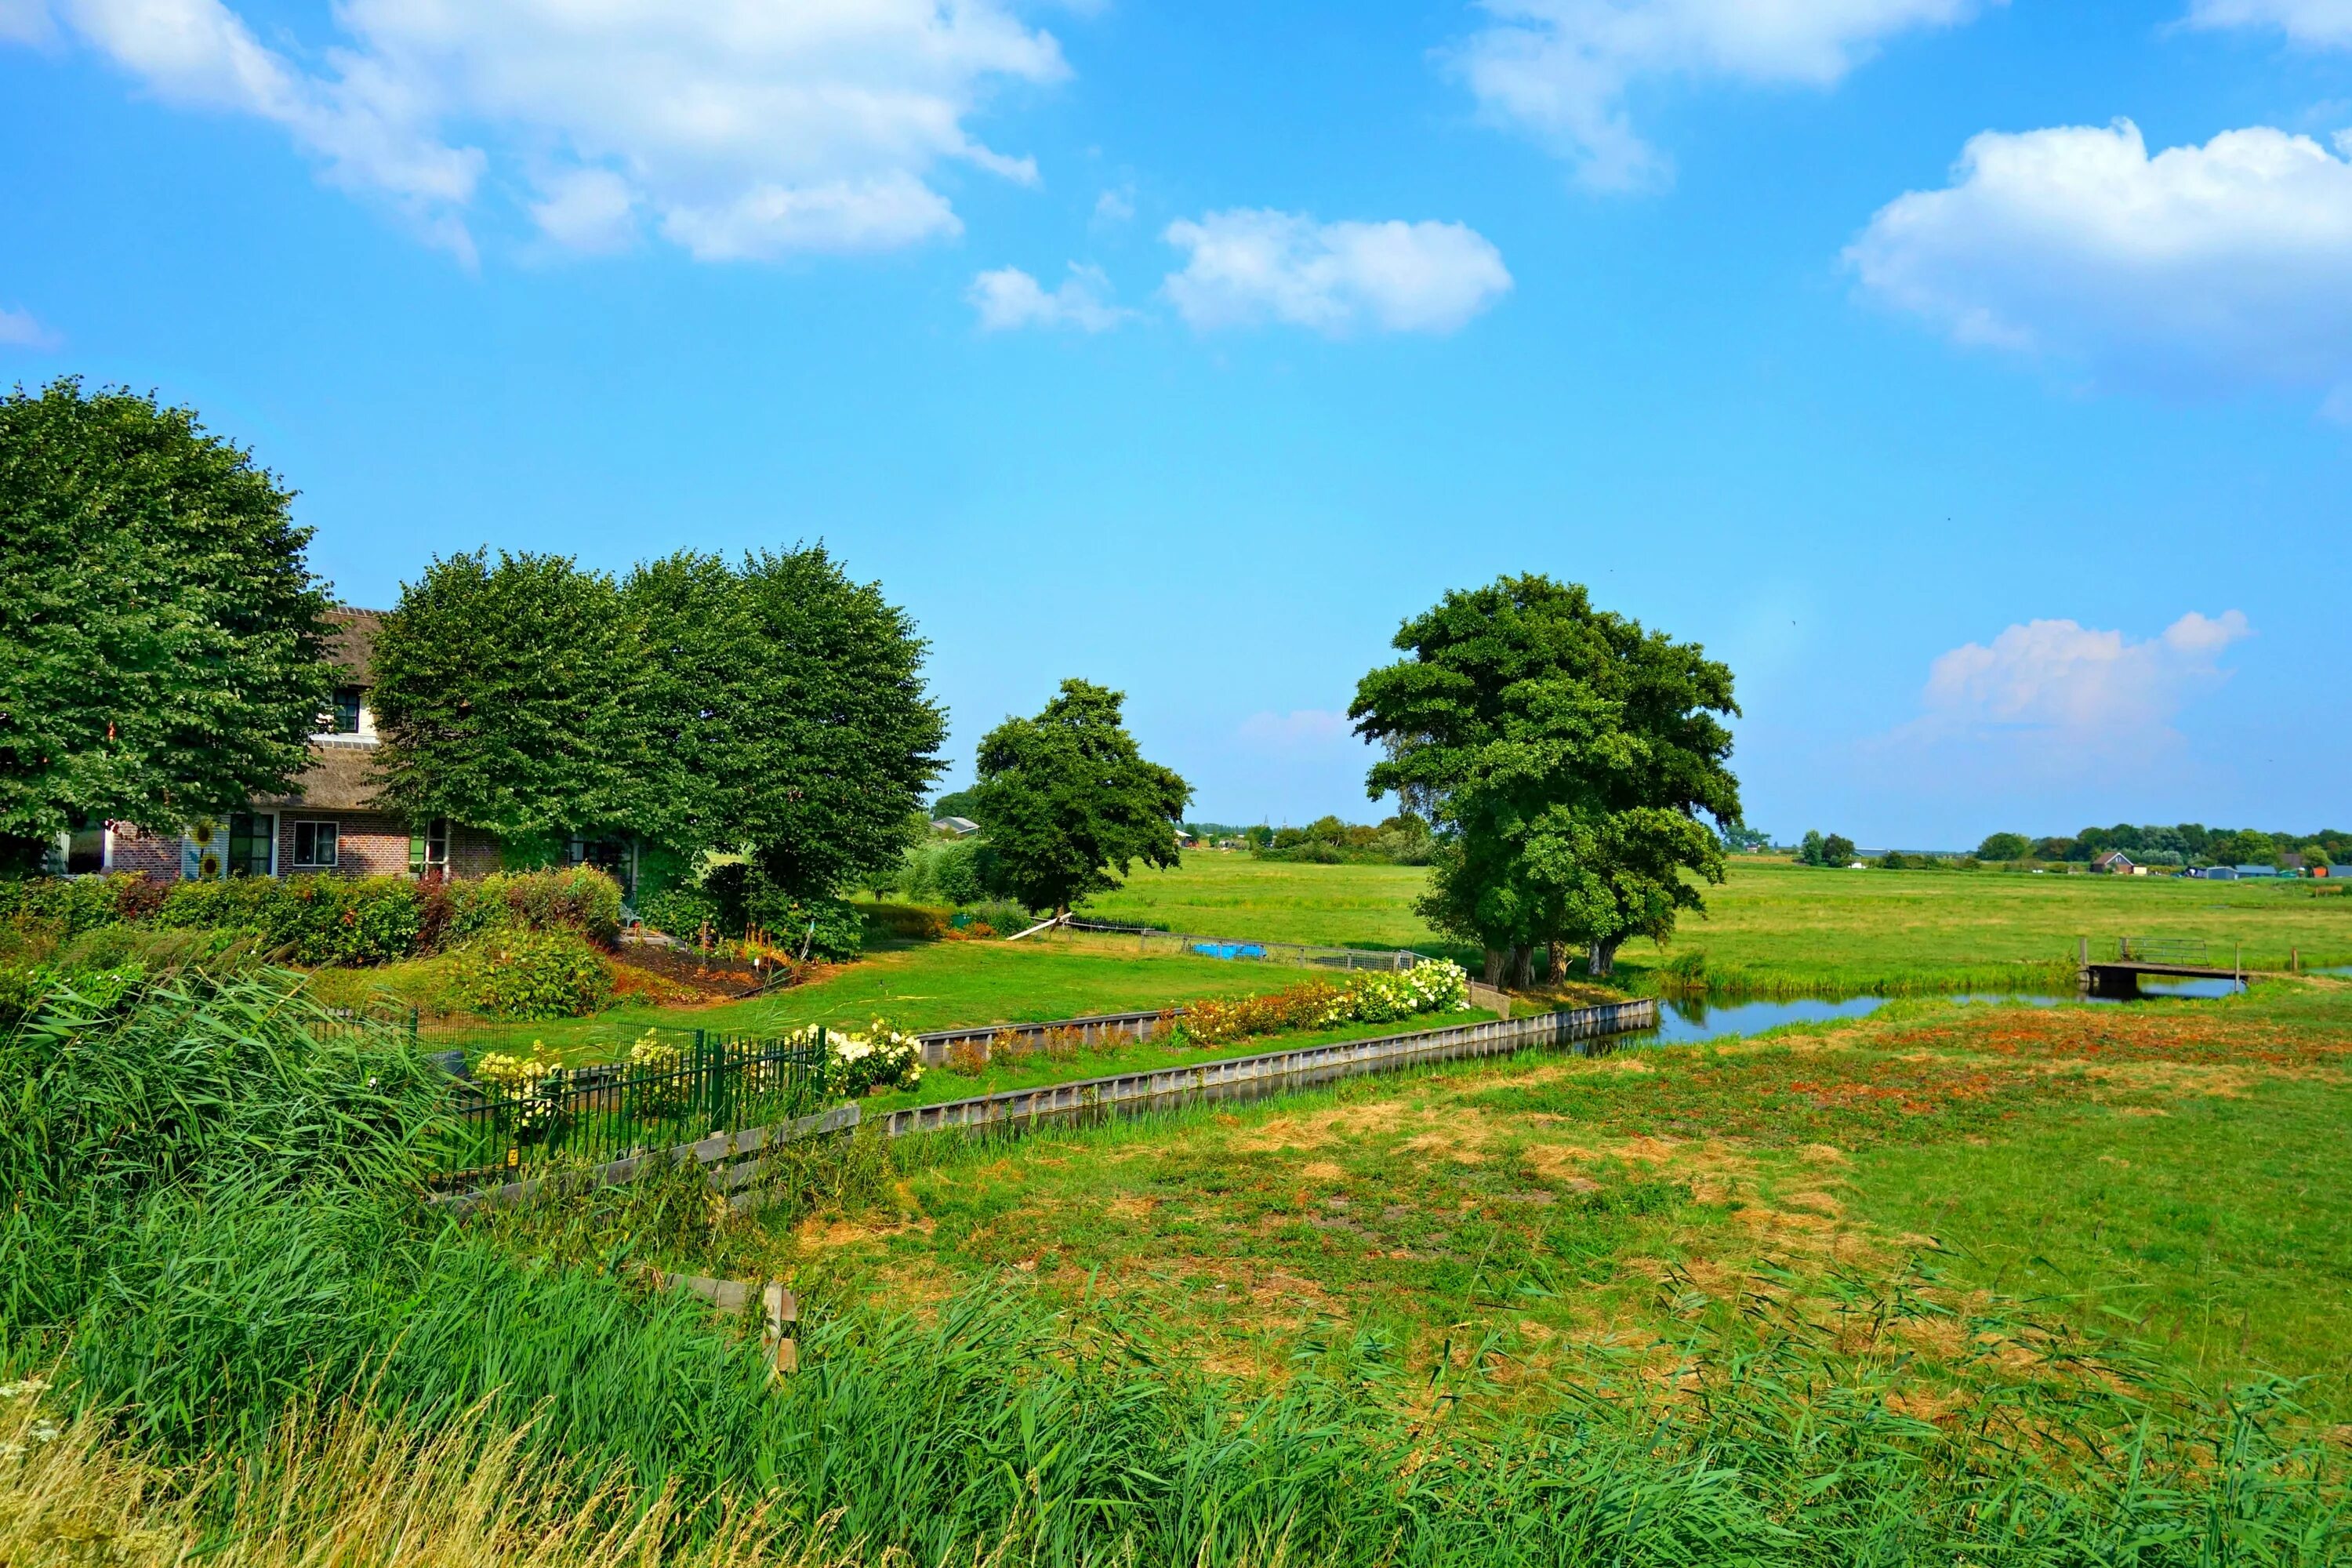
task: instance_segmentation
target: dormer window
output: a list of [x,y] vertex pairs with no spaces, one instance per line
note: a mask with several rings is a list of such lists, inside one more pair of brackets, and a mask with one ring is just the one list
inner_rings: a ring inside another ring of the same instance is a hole
[[326,728],[328,732],[339,734],[356,734],[361,733],[363,688],[356,686],[343,686],[335,689]]

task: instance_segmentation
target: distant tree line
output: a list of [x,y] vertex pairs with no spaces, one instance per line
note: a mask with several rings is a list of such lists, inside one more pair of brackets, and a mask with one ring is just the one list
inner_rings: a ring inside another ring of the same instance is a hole
[[1360,863],[1412,865],[1430,865],[1436,841],[1427,820],[1407,811],[1394,815],[1377,825],[1349,824],[1335,815],[1323,816],[1302,827],[1253,828],[1246,835],[1258,859],[1325,864]]
[[1976,849],[1978,860],[2006,862],[2032,860],[2057,863],[2087,863],[2110,851],[2120,850],[2138,864],[2184,866],[2221,865],[2280,865],[2288,854],[2301,854],[2307,863],[2345,864],[2352,861],[2352,832],[2329,829],[2312,834],[2264,831],[2252,828],[2221,829],[2190,823],[2167,826],[2119,824],[2110,827],[2086,827],[2074,836],[2032,838],[2018,832],[1990,834]]

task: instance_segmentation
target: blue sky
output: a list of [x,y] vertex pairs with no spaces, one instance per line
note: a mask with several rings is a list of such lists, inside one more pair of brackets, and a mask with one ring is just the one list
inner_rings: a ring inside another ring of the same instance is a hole
[[1229,821],[1379,815],[1340,713],[1403,616],[1501,572],[1547,571],[1731,661],[1744,707],[1737,761],[1755,825],[1925,847],[2126,818],[2310,827],[2349,820],[2345,563],[2352,378],[2352,0],[1495,0],[1490,5],[967,0],[0,0],[0,382],[76,373],[187,402],[298,487],[318,566],[352,603],[385,604],[428,557],[487,542],[620,569],[642,555],[824,540],[922,623],[961,781],[978,734],[1076,673],[1122,688],[1145,748],[1196,783],[1196,814]]

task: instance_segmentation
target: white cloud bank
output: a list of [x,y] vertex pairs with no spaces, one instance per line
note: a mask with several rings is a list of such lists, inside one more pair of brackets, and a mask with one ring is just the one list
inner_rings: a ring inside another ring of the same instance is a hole
[[334,12],[341,35],[317,68],[261,42],[246,20],[220,0],[0,0],[0,36],[35,40],[59,32],[99,52],[166,103],[254,115],[281,126],[336,184],[387,198],[441,243],[470,255],[467,212],[489,172],[537,193],[528,205],[550,241],[593,251],[629,243],[644,219],[698,258],[722,259],[897,247],[960,231],[960,220],[926,177],[942,162],[967,163],[1015,180],[1034,180],[1034,163],[992,152],[964,124],[993,83],[1059,81],[1068,71],[1054,38],[1020,22],[1003,0],[717,0],[682,6],[659,0],[345,0]]
[[1931,735],[1971,734],[1998,730],[2040,731],[2095,746],[2106,736],[2167,727],[2189,700],[2225,679],[2218,658],[2228,646],[2252,634],[2245,616],[2233,608],[2216,617],[2189,612],[2155,637],[2132,642],[2122,631],[2089,629],[2072,620],[2042,620],[2010,626],[1988,645],[1972,643],[1945,653],[1931,665],[1920,727]]
[[2207,28],[2277,28],[2297,43],[2318,47],[2352,47],[2352,0],[2196,0],[2188,17],[2190,26]]
[[1171,224],[1163,237],[1189,255],[1185,267],[1167,278],[1163,289],[1184,321],[1198,331],[1276,322],[1305,327],[1333,337],[1362,331],[1446,333],[1457,330],[1507,292],[1513,281],[1495,246],[1458,222],[1316,222],[1306,215],[1238,208]]
[[0,308],[0,345],[47,351],[61,347],[63,343],[62,336],[49,329],[28,311]]
[[1048,293],[1033,275],[1018,268],[1008,268],[979,273],[968,292],[983,331],[997,331],[1030,327],[1072,328],[1090,333],[1110,331],[1134,313],[1108,302],[1109,281],[1098,268],[1073,263],[1068,276],[1057,289]]
[[1664,75],[1817,88],[1832,87],[1888,38],[1906,32],[1964,23],[1980,8],[1978,0],[1482,0],[1493,20],[1453,54],[1451,62],[1491,121],[1525,132],[1570,162],[1582,182],[1600,189],[1623,189],[1658,183],[1670,174],[1670,161],[1636,133],[1623,103],[1628,89],[1642,79]]
[[1883,207],[1844,255],[1865,291],[1937,323],[1958,340],[2079,362],[2103,381],[2187,393],[2261,384],[2327,389],[2352,381],[2352,164],[2308,138],[2263,127],[2223,132],[2205,144],[2149,153],[2137,126],[2122,121],[2109,127],[1984,133],[1969,141],[1946,189],[1908,193]]

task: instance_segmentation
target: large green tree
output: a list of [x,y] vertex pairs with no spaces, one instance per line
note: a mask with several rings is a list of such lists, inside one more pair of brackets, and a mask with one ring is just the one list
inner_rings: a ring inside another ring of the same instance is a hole
[[853,583],[821,545],[746,555],[739,565],[689,551],[637,567],[622,594],[646,640],[646,708],[656,756],[644,815],[650,831],[677,847],[748,853],[767,879],[794,898],[830,897],[860,877],[897,868],[940,765],[946,716],[927,695],[921,671],[927,647],[905,612],[887,602],[878,584]]
[[1705,910],[1696,879],[1719,882],[1725,875],[1717,828],[1741,820],[1737,782],[1727,766],[1732,741],[1719,716],[1737,715],[1728,668],[1627,617],[1592,608],[1586,589],[1538,575],[1503,578],[1484,588],[1455,592],[1402,627],[1392,645],[1410,657],[1366,675],[1349,711],[1359,732],[1388,750],[1367,781],[1372,796],[1393,790],[1436,823],[1442,837],[1423,913],[1443,931],[1484,947],[1490,981],[1525,984],[1541,966],[1554,971],[1563,944],[1586,947],[1592,973],[1609,973],[1621,943],[1638,936],[1665,942],[1681,914]]
[[194,414],[121,389],[87,394],[69,377],[37,393],[0,395],[0,854],[17,866],[61,830],[110,817],[163,830],[243,806],[253,795],[284,792],[302,768],[333,680],[323,658],[329,595],[306,565],[310,532],[290,521],[292,493],[236,446],[205,433]]
[[375,637],[371,701],[383,742],[377,763],[385,807],[417,823],[440,816],[496,833],[526,856],[574,831],[635,827],[641,819],[649,759],[643,638],[614,579],[557,555],[500,553],[494,562],[486,550],[436,560],[404,592]]
[[1168,868],[1181,864],[1175,835],[1192,791],[1177,773],[1145,759],[1122,723],[1123,694],[1072,678],[1035,718],[1010,718],[982,739],[977,758],[978,782],[970,795],[996,859],[992,876],[999,889],[1031,908],[1063,914],[1084,894],[1115,888],[1135,861]]

